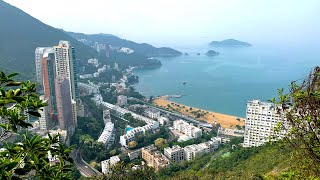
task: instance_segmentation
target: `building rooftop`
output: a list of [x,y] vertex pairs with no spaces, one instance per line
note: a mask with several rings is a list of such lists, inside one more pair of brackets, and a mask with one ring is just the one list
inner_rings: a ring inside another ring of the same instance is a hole
[[168,147],[164,148],[164,151],[171,152],[182,150],[183,148],[182,149],[179,145],[175,145],[171,147]]
[[147,111],[145,112],[154,113],[160,113],[160,111],[155,109],[149,108],[145,110]]

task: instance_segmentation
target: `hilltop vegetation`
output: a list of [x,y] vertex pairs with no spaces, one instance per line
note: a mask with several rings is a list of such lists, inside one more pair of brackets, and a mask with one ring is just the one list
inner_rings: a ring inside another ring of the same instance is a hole
[[95,42],[107,44],[117,47],[127,47],[132,49],[138,54],[144,55],[149,57],[154,56],[172,56],[181,55],[182,53],[174,49],[166,47],[163,47],[157,48],[149,44],[145,43],[141,43],[141,44],[128,40],[122,39],[116,36],[109,34],[92,34],[90,35],[81,33],[67,32],[68,34],[76,39],[83,39],[87,40],[87,44],[92,46]]
[[101,61],[108,59],[103,55],[97,53],[94,49],[83,43],[79,42],[76,38],[82,36],[82,35],[95,42],[107,43],[116,46],[124,46],[134,49],[136,53],[132,54],[128,54],[113,52],[111,57],[109,58],[109,62],[117,62],[124,66],[135,66],[152,67],[161,65],[161,62],[155,59],[149,60],[148,55],[180,55],[180,52],[170,48],[156,48],[148,44],[140,44],[130,41],[118,38],[118,37],[106,34],[90,35],[86,35],[78,33],[68,33],[76,37],[73,38],[64,31],[45,24],[19,9],[1,0],[0,1],[0,20],[1,24],[0,33],[0,68],[6,72],[17,72],[21,74],[20,78],[25,79],[35,80],[35,75],[34,52],[37,47],[50,47],[58,44],[60,40],[68,40],[75,49],[77,62],[78,66],[83,66],[88,58],[97,58]]
[[[186,179],[184,180],[201,179],[205,180],[210,179],[241,179],[245,180],[250,179],[303,179],[303,177],[307,178],[307,173],[302,170],[300,166],[302,165],[299,160],[292,158],[292,150],[288,149],[282,149],[278,146],[269,144],[261,147],[243,148],[238,146],[237,148],[226,151],[222,151],[229,148],[225,147],[214,153],[209,155],[206,155],[194,161],[192,167],[187,169],[178,171],[172,174],[171,180]],[[310,174],[311,179],[317,177],[317,174]],[[219,156],[215,157],[216,153]],[[222,154],[219,152],[225,152]],[[202,163],[207,162],[209,163]]]
[[76,58],[85,59],[98,56],[95,51],[84,44],[79,42],[70,36],[60,30],[57,29],[43,23],[17,8],[1,0],[0,1],[0,20],[1,24],[0,33],[0,66],[7,72],[17,72],[23,75],[24,79],[34,79],[35,75],[34,54],[36,47],[44,46],[45,47],[56,45],[59,43],[59,40],[66,40],[71,42],[72,46],[74,46],[76,50]]
[[209,45],[214,46],[229,47],[244,47],[253,46],[249,43],[233,39],[225,39],[227,40],[217,41],[213,41],[210,43],[209,44]]

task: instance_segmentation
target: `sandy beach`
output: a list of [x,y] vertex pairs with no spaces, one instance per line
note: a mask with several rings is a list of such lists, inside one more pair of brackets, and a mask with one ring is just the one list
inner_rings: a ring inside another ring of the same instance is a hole
[[211,124],[219,123],[223,128],[236,128],[236,125],[243,126],[244,124],[244,120],[245,119],[234,116],[223,114],[205,110],[200,109],[191,107],[181,104],[176,103],[168,100],[164,97],[154,99],[153,103],[158,106],[166,109],[171,110],[177,111],[183,114],[191,116],[198,119],[203,120]]

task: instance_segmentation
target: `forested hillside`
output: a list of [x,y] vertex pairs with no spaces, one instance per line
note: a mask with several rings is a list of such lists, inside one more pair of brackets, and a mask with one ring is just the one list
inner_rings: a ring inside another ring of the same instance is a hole
[[119,37],[109,34],[93,34],[89,35],[81,33],[67,32],[69,35],[77,39],[86,39],[89,44],[90,45],[94,45],[95,42],[108,44],[112,46],[121,47],[127,47],[132,49],[138,54],[144,55],[147,56],[174,56],[181,55],[182,53],[174,49],[167,47],[162,47],[158,48],[146,43],[141,43],[141,44],[128,40],[119,38]]
[[46,46],[46,47],[55,45],[59,43],[59,40],[66,40],[71,42],[72,46],[74,46],[76,50],[76,58],[85,59],[93,57],[97,55],[96,51],[80,42],[58,29],[52,27],[43,23],[17,8],[1,0],[0,1],[0,68],[6,71],[21,73],[25,79],[34,79],[35,75],[34,54],[36,47]]

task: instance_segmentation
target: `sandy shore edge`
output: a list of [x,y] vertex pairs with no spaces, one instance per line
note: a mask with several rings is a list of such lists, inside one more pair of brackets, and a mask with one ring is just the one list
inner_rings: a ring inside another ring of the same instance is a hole
[[234,116],[215,112],[192,107],[186,105],[173,102],[164,97],[160,97],[153,100],[153,103],[157,106],[170,110],[178,111],[179,112],[183,114],[191,116],[195,118],[198,116],[197,120],[198,119],[205,121],[211,124],[215,124],[218,123],[224,128],[236,128],[237,125],[242,126],[244,126],[244,118]]

